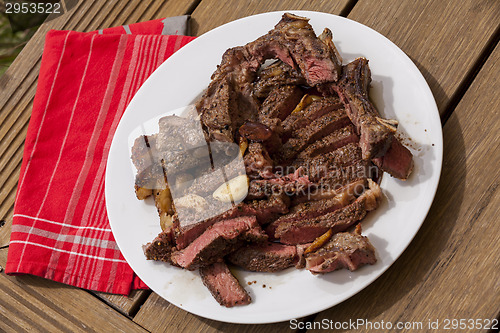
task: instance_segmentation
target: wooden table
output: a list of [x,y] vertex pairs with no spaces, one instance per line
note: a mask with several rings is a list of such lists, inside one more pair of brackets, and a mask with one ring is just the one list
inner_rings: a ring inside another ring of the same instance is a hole
[[27,128],[36,87],[45,33],[50,29],[86,31],[169,16],[192,14],[192,32],[197,35],[237,18],[268,11],[293,9],[316,10],[345,16],[373,28],[390,39],[412,58],[430,85],[438,105],[444,132],[444,161],[441,179],[434,203],[420,231],[404,253],[386,273],[357,295],[334,307],[300,321],[306,329],[294,329],[288,322],[266,325],[233,325],[200,318],[177,308],[150,291],[135,291],[128,297],[91,292],[31,276],[11,277],[0,273],[0,331],[16,331],[35,328],[41,331],[124,331],[128,332],[163,331],[209,332],[218,331],[267,332],[316,331],[307,327],[325,319],[343,323],[361,318],[374,322],[423,322],[425,331],[429,320],[439,320],[442,329],[446,319],[498,319],[500,312],[500,237],[498,230],[500,211],[500,152],[499,146],[500,114],[500,0],[317,0],[224,0],[176,0],[150,1],[83,0],[68,13],[42,26],[0,81],[0,219],[7,221],[0,229],[0,266],[4,266],[6,261],[13,207]]

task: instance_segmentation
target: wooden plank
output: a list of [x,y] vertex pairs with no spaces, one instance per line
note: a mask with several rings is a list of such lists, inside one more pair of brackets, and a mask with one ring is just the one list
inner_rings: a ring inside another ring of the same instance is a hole
[[439,319],[442,327],[444,319],[493,319],[498,315],[500,302],[500,287],[498,276],[500,265],[500,235],[497,231],[500,212],[500,169],[500,154],[498,148],[500,97],[500,83],[497,79],[500,74],[500,45],[498,45],[449,119],[444,126],[444,163],[438,192],[427,218],[418,234],[405,252],[385,274],[362,292],[341,304],[321,313],[315,320],[331,319],[342,322],[355,318],[368,318],[373,322],[417,321],[425,323]]
[[378,0],[363,0],[356,4],[348,17],[373,28],[391,40],[410,56],[423,74],[431,88],[440,110],[442,116],[468,73],[475,70],[474,66],[496,30],[500,25],[500,1],[494,0],[488,0],[479,2],[475,0],[452,1],[432,0],[421,1],[405,0],[386,0],[382,2]]
[[[115,0],[113,1],[80,1],[78,5],[68,13],[41,26],[37,32],[9,69],[0,79],[0,185],[2,189],[0,196],[0,218],[6,220],[7,224],[0,229],[0,247],[8,244],[12,219],[12,212],[27,126],[31,113],[33,98],[35,94],[45,33],[51,29],[61,29],[81,31],[90,31],[102,28],[159,18],[186,14],[196,0],[185,1],[181,0],[157,1],[152,3],[136,0],[126,2]],[[128,297],[105,294],[97,294],[100,298],[110,303],[125,314],[133,313],[148,295],[149,291],[136,291]]]
[[326,0],[315,1],[303,0],[294,1],[288,0],[275,0],[271,1],[265,0],[249,0],[245,1],[235,0],[229,0],[225,1],[222,7],[220,0],[203,0],[196,8],[192,15],[193,20],[192,24],[193,34],[200,35],[214,28],[231,21],[248,16],[266,12],[282,10],[302,10],[321,11],[338,15],[346,6],[349,2],[349,0],[330,1]]
[[[2,299],[0,306],[0,331],[7,332],[33,331],[52,332],[148,332],[138,325],[85,291],[47,280],[31,276],[10,277],[4,273],[0,273],[0,292]],[[0,249],[0,266],[6,263],[7,249]]]
[[144,303],[151,293],[151,290],[132,290],[132,292],[127,296],[118,295],[100,292],[91,291],[91,293],[124,314],[128,316],[133,316],[138,310],[140,306]]
[[169,303],[155,293],[153,293],[144,304],[138,313],[134,318],[134,321],[148,330],[154,332],[159,332],[165,330],[168,326],[168,330],[172,332],[206,333],[227,332],[258,333],[291,332],[290,326],[288,322],[260,325],[254,325],[232,324],[220,322],[204,318],[191,314]]

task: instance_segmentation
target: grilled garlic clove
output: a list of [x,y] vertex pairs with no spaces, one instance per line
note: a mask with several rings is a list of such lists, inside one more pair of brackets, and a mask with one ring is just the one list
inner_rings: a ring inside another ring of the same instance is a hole
[[202,212],[208,209],[208,202],[202,197],[198,195],[194,194],[188,194],[184,196],[174,200],[174,204],[176,208],[185,208],[194,209],[197,211]]
[[249,184],[249,178],[245,175],[240,175],[224,183],[218,188],[214,191],[213,196],[216,199],[222,202],[230,203],[231,202],[239,202],[243,200],[247,196]]

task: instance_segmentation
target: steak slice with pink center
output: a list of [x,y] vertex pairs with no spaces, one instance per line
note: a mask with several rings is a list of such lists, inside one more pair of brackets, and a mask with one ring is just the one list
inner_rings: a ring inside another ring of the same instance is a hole
[[210,227],[184,249],[172,253],[171,259],[174,264],[189,270],[193,270],[200,267],[208,265],[221,260],[222,257],[236,250],[240,247],[250,242],[258,242],[267,240],[267,235],[263,232],[254,216],[247,216],[224,220],[216,223]]
[[203,283],[209,290],[212,295],[221,306],[230,307],[249,304],[251,301],[251,297],[232,274],[227,265],[223,262],[219,262],[200,268],[199,272]]

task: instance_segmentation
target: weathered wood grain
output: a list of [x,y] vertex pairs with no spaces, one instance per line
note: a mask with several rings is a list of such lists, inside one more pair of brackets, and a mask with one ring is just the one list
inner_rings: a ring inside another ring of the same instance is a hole
[[[197,0],[174,0],[149,2],[136,0],[130,1],[114,1],[80,1],[77,6],[68,13],[41,26],[35,35],[8,70],[0,79],[0,218],[7,221],[6,225],[0,229],[0,247],[8,244],[12,219],[12,213],[27,127],[31,113],[33,98],[35,94],[37,81],[45,34],[51,29],[90,31],[108,27],[165,17],[186,14]],[[149,293],[144,291],[137,291],[128,297],[98,293],[99,297],[110,303],[125,314],[129,314],[135,311]]]
[[[82,290],[54,282],[31,276],[12,277],[6,276],[3,271],[0,275],[0,293],[1,297],[0,310],[0,331],[5,332],[37,331],[44,332],[148,332],[92,295]],[[0,265],[5,265],[7,253],[7,249],[0,249]]]
[[348,17],[372,28],[384,35],[401,48],[416,64],[426,79],[436,99],[441,115],[445,113],[450,101],[457,92],[460,85],[470,72],[474,70],[474,66],[496,30],[500,25],[500,1],[494,0],[479,1],[475,0],[450,1],[434,0],[416,1],[386,0],[361,0],[355,5]]
[[220,322],[200,317],[189,313],[169,303],[155,293],[153,293],[148,299],[134,318],[134,321],[151,332],[161,332],[165,331],[174,332],[205,333],[228,332],[257,333],[292,332],[288,322],[262,325],[252,325],[232,324]]
[[203,0],[196,8],[192,15],[193,20],[192,24],[193,34],[200,35],[214,28],[231,21],[244,17],[261,13],[280,10],[303,10],[320,11],[339,15],[349,2],[349,0],[337,0],[333,1],[323,0],[318,1],[300,0],[291,1],[289,0],[275,0],[271,1],[265,0],[248,0],[244,1],[236,0],[229,0],[222,2],[218,0]]
[[414,321],[426,323],[437,320],[443,325],[444,319],[493,319],[498,315],[500,300],[500,270],[500,235],[497,231],[500,212],[500,155],[498,145],[500,98],[499,93],[500,83],[497,79],[500,74],[500,45],[498,45],[444,127],[444,161],[440,185],[434,202],[423,226],[406,251],[388,271],[373,284],[349,300],[318,315],[315,320],[331,319],[342,322],[350,319],[365,318],[373,322],[388,321],[394,323],[401,321]]

